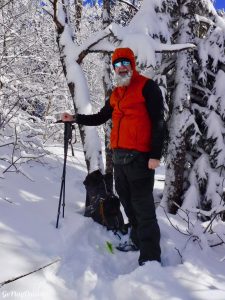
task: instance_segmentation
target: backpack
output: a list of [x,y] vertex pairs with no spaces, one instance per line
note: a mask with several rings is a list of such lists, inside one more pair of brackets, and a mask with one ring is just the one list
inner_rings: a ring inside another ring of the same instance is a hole
[[104,175],[98,170],[97,170],[87,175],[83,183],[84,183],[86,190],[86,200],[85,211],[84,216],[93,218],[92,219],[96,222],[104,226],[109,230],[111,230],[115,232],[119,231],[123,234],[126,234],[128,229],[124,222],[123,216],[120,210],[120,203],[119,199],[113,192],[111,187],[112,175],[108,174]]

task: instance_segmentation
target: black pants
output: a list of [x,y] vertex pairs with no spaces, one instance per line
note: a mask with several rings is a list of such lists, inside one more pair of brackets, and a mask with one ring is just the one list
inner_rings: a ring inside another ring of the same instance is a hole
[[154,201],[153,197],[154,175],[154,170],[148,170],[148,159],[145,154],[140,153],[135,159],[127,164],[114,164],[115,180],[115,187],[125,211],[131,225],[131,238],[136,245],[140,248],[140,253],[139,262],[150,260],[155,260],[160,261],[160,256],[161,252],[160,247],[160,230],[156,218]]

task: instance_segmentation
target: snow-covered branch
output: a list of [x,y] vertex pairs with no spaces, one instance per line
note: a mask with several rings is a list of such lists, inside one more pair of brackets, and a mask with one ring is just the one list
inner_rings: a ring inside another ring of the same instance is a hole
[[[26,163],[32,160],[38,161],[39,159],[44,157],[47,153],[44,149],[41,151],[37,151],[39,152],[38,154],[33,151],[35,153],[31,154],[28,154],[27,149],[29,146],[30,148],[30,153],[32,148],[37,148],[38,145],[36,145],[34,139],[27,139],[27,141],[23,141],[18,135],[18,131],[16,126],[15,124],[14,133],[14,141],[10,143],[1,146],[8,146],[12,145],[11,158],[3,157],[2,159],[9,164],[2,173],[11,172],[11,168],[13,167],[14,171],[22,173],[24,176],[24,174],[20,168],[21,164]],[[30,130],[28,128],[28,134]]]
[[215,23],[210,19],[206,17],[196,14],[195,13],[195,18],[198,23],[204,23],[208,25],[209,26],[215,26]]
[[213,207],[211,210],[207,211],[200,209],[198,209],[190,208],[189,211],[191,213],[199,214],[207,217],[213,217],[213,218],[217,216],[218,215],[219,215],[223,212],[225,212],[225,203],[224,205],[220,205],[217,207]]
[[125,0],[120,0],[118,1],[127,5],[133,9],[134,9],[137,13],[138,9],[136,6],[129,2]]
[[[216,216],[214,216],[214,217],[204,229],[204,227],[197,219],[193,220],[194,219],[191,220],[190,216],[192,213],[191,211],[182,209],[176,202],[175,204],[179,209],[177,214],[181,219],[183,221],[187,224],[187,226],[185,230],[184,229],[180,229],[179,226],[174,224],[169,215],[166,211],[164,207],[160,205],[160,206],[163,210],[167,219],[172,227],[178,232],[188,237],[186,244],[184,248],[185,249],[187,245],[190,241],[196,242],[197,241],[200,248],[203,250],[206,246],[211,247],[215,247],[220,245],[225,244],[225,242],[221,236],[221,234],[223,233],[219,234],[214,230],[212,229],[212,225],[216,218]],[[220,240],[217,243],[214,239],[212,242],[212,237],[215,237]],[[207,230],[210,228],[210,231]],[[182,257],[181,252],[180,255]]]
[[85,43],[81,46],[77,48],[77,52],[80,54],[75,55],[78,57],[76,58],[75,58],[79,65],[82,61],[88,53],[93,52],[91,51],[94,47],[94,52],[100,52],[102,48],[98,48],[98,44],[103,40],[111,35],[110,27],[109,27],[104,30],[96,34],[89,39],[86,40]]
[[186,231],[186,232],[181,230],[178,226],[173,224],[168,215],[168,214],[163,206],[160,205],[160,206],[163,210],[167,219],[173,228],[182,234],[186,236],[190,236],[190,233]]
[[177,44],[173,45],[163,44],[157,45],[156,49],[155,47],[155,52],[158,53],[170,53],[183,51],[188,50],[194,50],[196,47],[196,45],[191,43],[188,43],[184,44]]
[[[90,98],[86,79],[82,70],[81,66],[77,63],[75,59],[78,47],[75,43],[70,26],[68,11],[66,8],[69,4],[66,0],[62,0],[62,4],[58,0],[54,0],[53,6],[54,14],[54,19],[57,29],[57,42],[64,74],[73,100],[74,111],[83,114],[92,114],[92,109],[90,103]],[[103,165],[101,153],[101,144],[95,127],[87,127],[79,125],[80,133],[84,149],[84,153],[88,171],[91,172],[97,169],[103,170]],[[96,40],[89,43],[95,44]],[[81,60],[82,62],[83,56]]]

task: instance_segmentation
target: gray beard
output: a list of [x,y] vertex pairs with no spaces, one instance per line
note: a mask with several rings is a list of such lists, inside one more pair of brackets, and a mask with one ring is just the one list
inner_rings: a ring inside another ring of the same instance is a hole
[[126,76],[122,76],[118,74],[115,73],[114,75],[115,85],[118,87],[128,86],[130,83],[133,72],[131,70]]

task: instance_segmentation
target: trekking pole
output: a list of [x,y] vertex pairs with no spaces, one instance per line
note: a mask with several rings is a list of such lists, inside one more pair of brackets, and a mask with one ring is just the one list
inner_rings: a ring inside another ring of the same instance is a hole
[[64,218],[65,200],[65,189],[66,171],[66,165],[68,149],[68,145],[72,138],[72,123],[68,122],[65,122],[64,125],[64,162],[62,176],[60,192],[59,200],[57,217],[56,228],[58,228],[59,219],[61,208],[62,205],[63,207],[63,218]]

